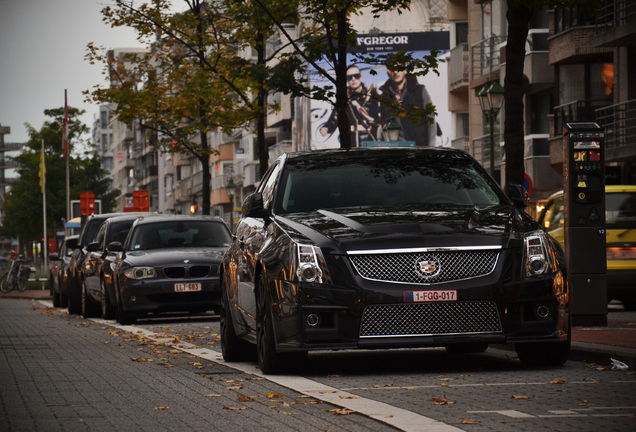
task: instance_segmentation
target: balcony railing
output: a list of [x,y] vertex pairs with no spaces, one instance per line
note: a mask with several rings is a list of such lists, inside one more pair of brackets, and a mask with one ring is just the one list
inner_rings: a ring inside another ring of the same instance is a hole
[[468,43],[462,43],[450,50],[450,85],[452,86],[468,82],[469,76],[469,58]]
[[636,99],[627,102],[606,107],[595,110],[595,118],[598,124],[605,129],[605,142],[607,148],[614,148],[624,146],[629,144],[633,145],[636,144],[636,122],[633,121],[636,119]]
[[[490,135],[485,135],[472,140],[471,153],[475,159],[477,159],[488,171],[490,167]],[[495,167],[501,164],[502,160],[502,147],[500,141],[502,136],[498,133],[493,134],[494,146],[494,153]]]
[[595,110],[601,108],[608,106],[608,100],[580,100],[554,107],[554,136],[562,136],[564,123],[582,121],[590,121],[595,120]]
[[507,41],[505,36],[493,36],[483,40],[471,47],[472,59],[472,79],[485,75],[498,68],[500,64],[500,46]]
[[609,27],[618,27],[626,25],[626,24],[636,22],[636,3],[632,0],[602,0],[600,6],[598,16],[596,20],[597,27],[601,31]]

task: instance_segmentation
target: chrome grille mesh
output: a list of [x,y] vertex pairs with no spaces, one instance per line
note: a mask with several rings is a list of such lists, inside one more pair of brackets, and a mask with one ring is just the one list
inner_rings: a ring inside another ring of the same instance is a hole
[[424,335],[466,334],[501,332],[501,326],[496,305],[491,301],[478,301],[474,302],[434,303],[416,303],[367,306],[364,311],[361,324],[360,337],[413,336]]
[[375,253],[350,255],[350,259],[356,270],[364,279],[401,283],[425,284],[448,282],[473,278],[489,274],[494,270],[499,254],[498,250],[472,250],[466,251],[452,250],[450,251],[433,251],[398,253]]

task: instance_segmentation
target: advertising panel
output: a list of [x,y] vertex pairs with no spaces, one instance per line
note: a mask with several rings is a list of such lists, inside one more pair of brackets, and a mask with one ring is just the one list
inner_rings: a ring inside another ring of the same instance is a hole
[[[383,64],[357,63],[353,52],[348,59],[347,81],[349,96],[348,114],[351,126],[353,147],[386,146],[450,146],[451,117],[448,106],[447,63],[439,61],[437,73],[431,71],[427,75],[415,77],[404,71],[391,71]],[[449,35],[447,31],[432,32],[362,34],[357,37],[357,52],[376,54],[386,54],[401,51],[412,53],[413,57],[421,59],[435,49],[439,50],[438,59],[442,60],[449,48]],[[298,149],[313,150],[340,147],[337,120],[332,102],[314,100],[305,100],[296,104],[299,126],[303,123],[308,124],[309,128],[304,128],[303,136],[297,136]],[[406,106],[419,106],[423,108],[429,103],[435,105],[437,114],[432,125],[425,121],[412,121],[394,116],[380,100],[382,96],[398,99]],[[335,87],[332,83],[311,69],[309,75],[309,85]]]

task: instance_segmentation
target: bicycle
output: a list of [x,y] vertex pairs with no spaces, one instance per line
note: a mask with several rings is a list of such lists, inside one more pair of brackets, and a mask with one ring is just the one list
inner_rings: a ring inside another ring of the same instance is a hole
[[12,261],[10,269],[0,279],[0,292],[7,293],[16,289],[22,293],[26,288],[31,271],[31,269],[24,259],[19,258]]

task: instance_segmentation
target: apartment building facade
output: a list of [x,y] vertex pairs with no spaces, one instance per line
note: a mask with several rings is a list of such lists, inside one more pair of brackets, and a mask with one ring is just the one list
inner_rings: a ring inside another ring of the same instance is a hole
[[[607,183],[635,184],[634,166],[636,155],[636,128],[630,127],[628,119],[636,118],[635,86],[636,82],[636,56],[634,50],[636,42],[636,3],[625,0],[602,0],[597,16],[587,16],[577,9],[557,8],[535,12],[530,22],[524,65],[524,137],[524,161],[526,176],[532,186],[530,213],[536,213],[544,199],[562,187],[563,127],[565,122],[594,121],[605,128],[607,139]],[[503,85],[505,77],[505,48],[507,33],[506,0],[448,0],[448,18],[451,23],[451,52],[449,58],[449,106],[453,120],[452,146],[470,151],[487,169],[490,165],[489,126],[479,104],[479,92],[490,82],[497,80]],[[501,182],[505,164],[503,134],[504,114],[502,109],[497,117],[494,127],[495,178]]]

